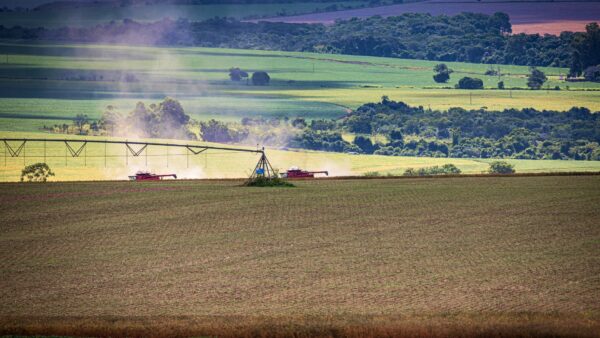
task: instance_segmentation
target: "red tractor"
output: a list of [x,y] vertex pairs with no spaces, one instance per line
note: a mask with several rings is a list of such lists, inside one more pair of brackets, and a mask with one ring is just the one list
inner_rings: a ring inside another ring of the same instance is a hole
[[135,175],[131,176],[129,176],[129,179],[133,181],[158,181],[168,177],[172,177],[173,179],[177,179],[177,176],[174,174],[168,174],[160,175],[149,173],[151,172],[138,171]]
[[314,178],[316,174],[324,174],[328,176],[328,171],[306,171],[301,169],[297,167],[290,167],[292,168],[288,169],[286,173],[281,174],[282,178]]

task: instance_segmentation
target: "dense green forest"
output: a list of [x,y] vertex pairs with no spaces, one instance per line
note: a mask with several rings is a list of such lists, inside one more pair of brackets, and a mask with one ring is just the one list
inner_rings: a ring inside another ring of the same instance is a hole
[[468,62],[542,66],[571,67],[574,75],[580,75],[586,68],[600,64],[600,32],[597,24],[589,24],[587,32],[576,33],[564,32],[559,36],[531,34],[510,34],[511,28],[508,15],[501,13],[491,15],[465,13],[455,16],[432,16],[428,14],[407,14],[387,18],[377,17],[339,21],[329,26],[318,24],[258,23],[242,22],[231,19],[219,18],[198,22],[164,20],[152,23],[139,23],[129,20],[96,26],[92,28],[67,28],[50,29],[44,28],[0,27],[0,38],[11,39],[107,43],[218,47],[291,51],[303,51],[446,61],[464,61]]
[[381,103],[364,104],[337,126],[338,130],[345,130],[356,133],[372,133],[388,135],[389,142],[385,144],[371,144],[368,140],[358,144],[363,151],[389,155],[404,155],[446,157],[517,158],[524,159],[577,159],[600,160],[600,115],[585,108],[573,108],[567,112],[547,111],[540,111],[533,109],[495,111],[479,110],[467,110],[460,108],[452,108],[447,111],[426,110],[421,107],[411,107],[401,102],[391,101],[384,97]]
[[[208,124],[201,123],[201,135],[206,141],[225,142],[241,142],[258,139],[265,143],[284,140],[286,147],[338,152],[350,152],[396,156],[410,156],[476,158],[557,159],[600,160],[600,114],[591,112],[585,108],[573,108],[568,111],[540,111],[533,109],[513,109],[501,111],[471,110],[452,108],[447,111],[428,110],[421,107],[412,107],[401,102],[390,101],[385,96],[380,103],[365,104],[341,120],[313,120],[309,123],[303,119],[279,120],[245,119],[240,126],[213,121]],[[347,133],[357,135],[351,143],[342,136]],[[372,135],[385,136],[385,142],[378,137]]]

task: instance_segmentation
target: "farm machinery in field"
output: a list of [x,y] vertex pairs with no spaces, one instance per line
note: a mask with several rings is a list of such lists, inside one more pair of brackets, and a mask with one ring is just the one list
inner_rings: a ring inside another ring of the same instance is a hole
[[148,172],[142,171],[138,171],[135,175],[129,176],[129,179],[133,181],[158,181],[162,180],[166,178],[172,177],[173,179],[177,179],[177,178],[176,174],[163,174],[159,175]]
[[290,167],[286,172],[281,174],[281,177],[284,178],[292,179],[297,178],[313,178],[318,174],[323,174],[327,176],[328,176],[328,171],[309,171],[303,170],[297,167]]

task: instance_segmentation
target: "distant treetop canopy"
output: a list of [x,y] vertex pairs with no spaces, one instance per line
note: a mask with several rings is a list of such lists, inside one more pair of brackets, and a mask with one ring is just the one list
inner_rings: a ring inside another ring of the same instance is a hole
[[130,20],[87,28],[46,28],[0,27],[0,39],[46,40],[80,42],[91,42],[152,45],[193,46],[313,52],[433,60],[446,62],[457,61],[479,63],[571,67],[572,75],[580,75],[587,67],[600,65],[599,36],[598,24],[589,24],[587,32],[574,33],[564,32],[559,36],[516,34],[510,36],[511,27],[508,15],[501,13],[491,15],[464,13],[453,16],[433,16],[429,14],[410,13],[386,18],[376,16],[364,19],[337,20],[333,25],[262,22],[255,23],[219,18],[194,23],[184,19],[175,21],[166,19],[152,23],[140,23]]

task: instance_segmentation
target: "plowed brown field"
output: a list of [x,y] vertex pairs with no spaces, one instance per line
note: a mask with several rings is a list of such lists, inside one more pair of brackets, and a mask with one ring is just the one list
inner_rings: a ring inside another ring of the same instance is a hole
[[33,184],[0,184],[0,196],[13,196],[0,202],[0,333],[152,336],[227,335],[291,334],[342,336],[402,335],[423,337],[462,336],[466,337],[541,336],[592,336],[600,333],[600,226],[600,176],[551,176],[543,177],[507,177],[301,181],[293,188],[244,188],[234,181],[109,182]]

